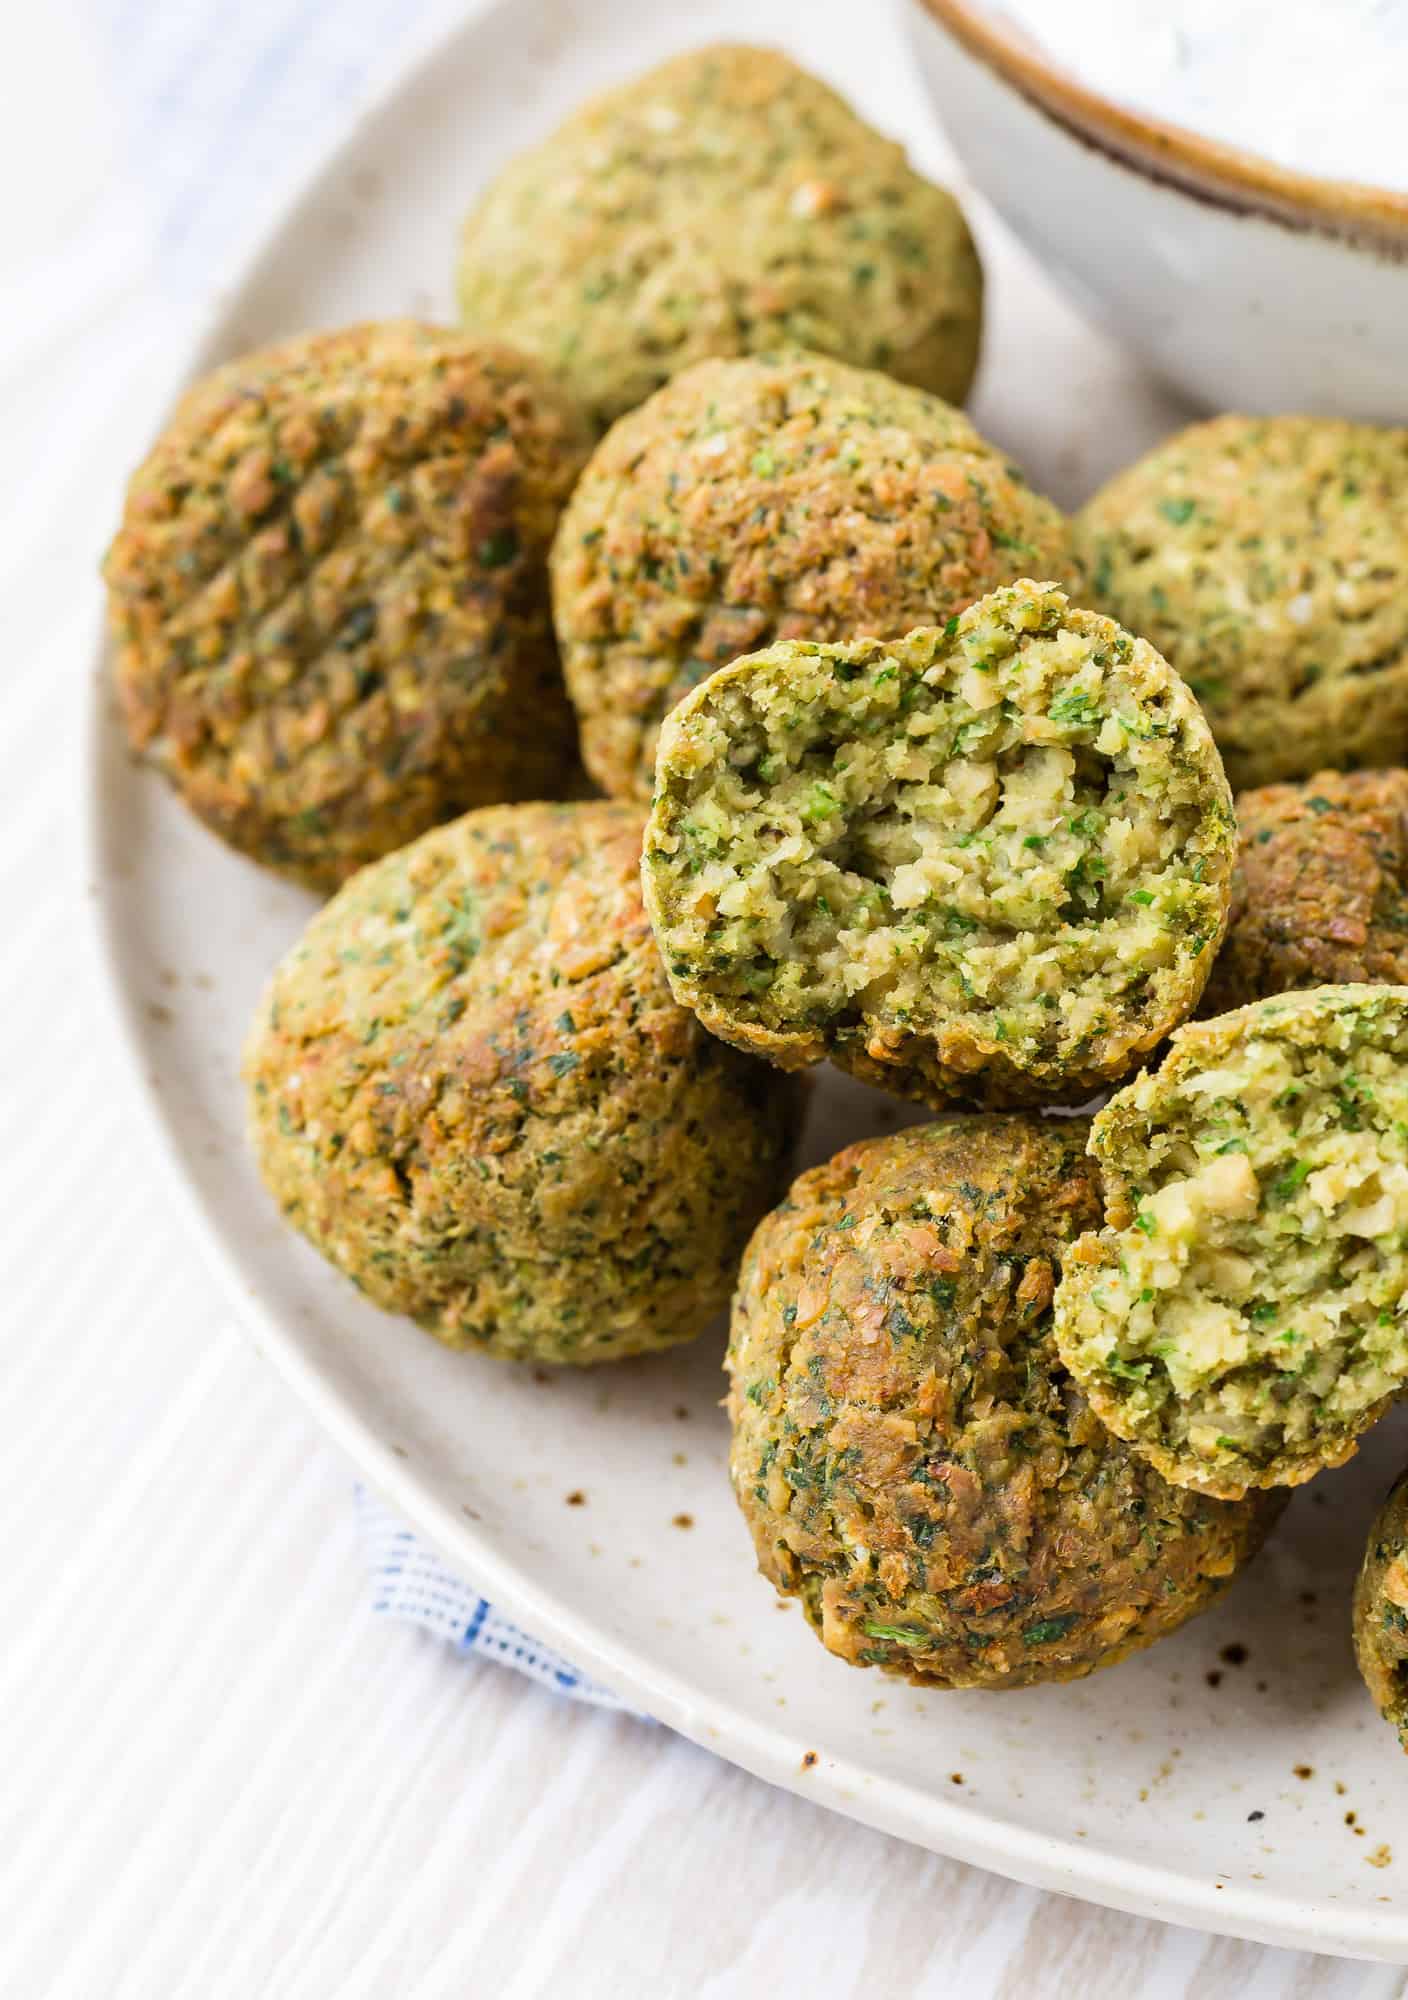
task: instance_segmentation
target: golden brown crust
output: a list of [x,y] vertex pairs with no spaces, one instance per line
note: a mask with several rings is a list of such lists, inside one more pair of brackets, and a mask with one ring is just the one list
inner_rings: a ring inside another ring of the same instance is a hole
[[324,889],[440,820],[477,804],[558,793],[576,766],[576,745],[550,627],[544,559],[559,513],[588,449],[586,422],[537,367],[509,350],[409,321],[301,337],[229,363],[190,390],[129,486],[123,521],[106,561],[119,695],[129,734],[221,838],[282,872]]
[[955,1118],[853,1146],[796,1181],[785,1203],[758,1227],[740,1273],[729,1353],[732,1479],[765,1575],[782,1592],[799,1595],[827,1647],[844,1658],[943,1686],[1011,1687],[1081,1676],[1151,1642],[1203,1607],[1258,1545],[1279,1508],[1274,1500],[1229,1507],[1171,1487],[1100,1426],[1057,1359],[1049,1325],[1053,1288],[1071,1242],[1100,1218],[1099,1173],[1084,1153],[1085,1122],[986,1116]]
[[608,795],[650,799],[659,723],[670,709],[717,667],[781,640],[847,642],[863,635],[897,639],[918,625],[939,625],[996,586],[1025,574],[1077,582],[1065,519],[953,407],[916,389],[811,354],[791,353],[696,365],[612,428],[593,456],[563,517],[552,558],[554,612],[569,691],[579,714],[586,762]]
[[252,1137],[265,1179],[290,1221],[383,1308],[413,1315],[451,1346],[477,1346],[506,1356],[579,1363],[607,1360],[692,1338],[725,1302],[746,1236],[784,1179],[799,1099],[792,1082],[714,1042],[670,996],[640,902],[638,817],[628,808],[602,803],[486,809],[441,828],[360,873],[321,911],[279,969],[252,1029],[246,1056]]
[[1274,993],[1323,984],[1408,982],[1408,771],[1398,770],[1343,773],[1326,769],[1297,784],[1273,785],[1240,794],[1235,802],[1239,844],[1228,931],[1202,1003],[1204,1014],[1221,1013]]
[[1402,761],[1408,740],[1408,431],[1314,417],[1225,415],[1171,436],[1109,482],[1074,520],[1076,543],[1089,579],[1090,601],[1154,644],[1191,685],[1206,711],[1235,790],[1302,777],[1326,765],[1346,768]]

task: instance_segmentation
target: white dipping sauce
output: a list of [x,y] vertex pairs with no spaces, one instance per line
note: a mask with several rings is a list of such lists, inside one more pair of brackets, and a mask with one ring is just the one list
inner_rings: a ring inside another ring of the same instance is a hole
[[989,0],[992,11],[1019,26],[1058,65],[1097,92],[1119,103],[1303,172],[1408,192],[1408,0]]

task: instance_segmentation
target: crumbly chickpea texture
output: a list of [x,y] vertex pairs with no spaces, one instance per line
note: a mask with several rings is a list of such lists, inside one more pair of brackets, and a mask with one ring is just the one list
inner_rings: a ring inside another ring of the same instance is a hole
[[1408,987],[1351,985],[1288,993],[1182,1029],[1162,1066],[1116,1094],[1095,1118],[1091,1144],[1106,1179],[1106,1225],[1074,1246],[1056,1298],[1056,1331],[1062,1356],[1104,1422],[1169,1478],[1229,1498],[1255,1487],[1298,1484],[1353,1455],[1360,1436],[1408,1382]]
[[1233,843],[1230,795],[1205,721],[1185,687],[1153,650],[1105,619],[1074,609],[1054,586],[1021,581],[992,593],[942,628],[845,646],[779,645],[720,670],[665,720],[644,860],[646,896],[673,988],[712,1031],[792,1068],[827,1057],[871,1081],[931,1103],[1069,1101],[1125,1074],[1194,1008],[1225,926]]

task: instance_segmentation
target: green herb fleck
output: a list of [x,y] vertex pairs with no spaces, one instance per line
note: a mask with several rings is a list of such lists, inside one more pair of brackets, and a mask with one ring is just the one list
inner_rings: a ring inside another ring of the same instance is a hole
[[1064,1637],[1078,1621],[1078,1613],[1057,1614],[1037,1621],[1023,1629],[1023,1641],[1028,1646],[1035,1646],[1053,1642]]
[[480,542],[477,553],[479,562],[483,568],[493,569],[509,565],[516,557],[520,548],[516,532],[510,527],[485,538]]

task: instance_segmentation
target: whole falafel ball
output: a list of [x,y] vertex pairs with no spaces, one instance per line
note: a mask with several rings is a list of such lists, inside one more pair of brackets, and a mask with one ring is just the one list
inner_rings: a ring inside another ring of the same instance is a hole
[[230,362],[190,390],[129,486],[122,524],[105,561],[119,696],[128,732],[210,829],[247,855],[321,890],[441,821],[478,804],[562,794],[575,780],[578,747],[551,631],[545,558],[558,515],[588,450],[586,421],[538,366],[510,350],[415,322],[390,322],[301,337]]
[[839,96],[774,49],[722,45],[689,52],[585,104],[549,138],[511,162],[478,201],[463,226],[457,289],[464,323],[522,344],[549,364],[603,426],[639,403],[680,368],[707,355],[738,355],[792,342],[891,373],[957,401],[965,396],[977,364],[983,275],[963,214],[951,195],[913,172],[901,148],[862,121]]
[[864,636],[899,638],[917,625],[939,625],[999,584],[1033,574],[1063,583],[1077,580],[1065,519],[954,408],[920,390],[810,354],[794,353],[700,363],[619,422],[597,448],[563,517],[552,556],[554,616],[588,767],[608,795],[650,798],[659,725],[666,712],[716,668],[779,640],[846,641]]
[[1300,783],[1275,785],[1245,792],[1234,801],[1239,837],[1228,930],[1201,1005],[1205,1014],[1221,1013],[1277,992],[1326,984],[1367,983],[1408,984],[1408,770],[1345,772],[1323,771]]
[[1225,415],[1180,432],[1108,483],[1075,519],[1076,546],[1086,565],[1090,601],[1154,644],[1188,681],[1207,713],[1235,790],[1306,776],[1326,766],[1345,768],[1396,762],[1408,746],[1408,432],[1320,418]]
[[797,1180],[785,1203],[759,1225],[740,1272],[729,1353],[732,1479],[765,1575],[780,1592],[798,1596],[828,1649],[855,1664],[875,1664],[914,1681],[953,1687],[1011,1687],[1080,1677],[1162,1637],[1204,1607],[1262,1542],[1278,1503],[1223,1504],[1171,1486],[1104,1430],[1060,1364],[1051,1334],[1051,1299],[1063,1254],[1101,1214],[1097,1170],[1084,1153],[1087,1124],[990,1115],[952,1119],[855,1145]]
[[1372,1523],[1354,1591],[1352,1609],[1352,1637],[1357,1666],[1379,1713],[1396,1731],[1403,1749],[1408,1750],[1408,1476],[1406,1472],[1395,1482]]
[[721,668],[665,718],[643,866],[646,901],[675,994],[716,1033],[789,1069],[829,1059],[867,1081],[938,1107],[1074,1103],[1134,1068],[1196,1006],[1226,920],[1234,843],[1231,797],[1205,719],[1186,687],[1151,647],[1045,585],[1022,580],[994,591],[941,628],[843,645],[782,643]]
[[264,1179],[291,1223],[382,1308],[411,1315],[449,1345],[539,1361],[593,1364],[689,1340],[725,1304],[747,1233],[784,1185],[798,1099],[775,1073],[713,1040],[671,999],[640,902],[638,817],[610,802],[489,808],[463,817],[360,872],[317,915],[278,969],[253,1025],[245,1058],[252,1140]]

